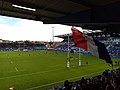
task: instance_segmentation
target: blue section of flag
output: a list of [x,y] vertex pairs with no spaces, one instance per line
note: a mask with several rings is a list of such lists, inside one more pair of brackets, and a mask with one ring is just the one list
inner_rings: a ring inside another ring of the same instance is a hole
[[112,61],[108,52],[105,46],[105,44],[98,41],[94,39],[92,40],[96,43],[95,44],[98,48],[99,58],[104,60],[108,63],[112,64]]

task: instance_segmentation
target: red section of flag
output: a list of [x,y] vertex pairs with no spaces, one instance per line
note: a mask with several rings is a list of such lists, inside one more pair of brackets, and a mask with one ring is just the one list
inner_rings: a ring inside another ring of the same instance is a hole
[[70,29],[72,30],[72,34],[75,46],[81,48],[85,49],[86,51],[87,49],[87,41],[83,35],[84,34],[75,28],[73,27]]

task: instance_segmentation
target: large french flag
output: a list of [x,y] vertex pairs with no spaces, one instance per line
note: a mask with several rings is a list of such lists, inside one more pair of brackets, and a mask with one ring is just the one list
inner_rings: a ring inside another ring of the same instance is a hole
[[101,59],[105,60],[107,63],[112,64],[112,61],[108,52],[106,48],[104,43],[99,42],[99,41],[92,38],[87,35],[85,35],[85,34],[81,32],[77,29],[73,27],[70,29],[72,30],[72,34],[75,46],[81,48],[86,49],[84,50],[90,51],[92,55],[99,57]]

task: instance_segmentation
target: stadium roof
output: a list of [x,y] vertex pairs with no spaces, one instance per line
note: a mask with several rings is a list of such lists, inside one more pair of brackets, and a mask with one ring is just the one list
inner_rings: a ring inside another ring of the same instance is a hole
[[3,15],[8,16],[21,18],[35,20],[39,21],[43,21],[43,23],[50,24],[62,24],[71,25],[80,26],[85,29],[100,30],[98,29],[105,31],[115,33],[120,33],[120,0],[0,0],[0,15]]
[[63,38],[63,39],[69,36],[72,37],[72,33],[69,34],[57,35],[53,37]]
[[[106,38],[111,37],[118,37],[119,39],[120,35],[120,34],[114,33],[109,33],[98,31],[99,32],[94,31],[90,31],[89,33],[88,31],[83,33],[87,34],[88,36],[97,37],[95,38],[99,37],[97,38],[105,37],[103,38],[108,37]],[[69,37],[67,36],[72,37],[72,33],[68,33],[70,34],[57,35],[53,37],[64,38],[62,39]]]

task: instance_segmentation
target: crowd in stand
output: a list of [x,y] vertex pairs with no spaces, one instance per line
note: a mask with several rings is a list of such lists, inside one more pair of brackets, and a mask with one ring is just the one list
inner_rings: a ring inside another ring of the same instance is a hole
[[7,51],[20,50],[25,50],[23,49],[32,50],[46,50],[47,48],[44,43],[38,42],[32,42],[28,41],[22,42],[24,41],[20,42],[16,41],[17,42],[8,42],[10,43],[6,42],[1,42],[0,45],[0,51]]
[[116,58],[120,58],[120,44],[116,44],[118,45],[112,45],[112,46],[108,48],[108,50],[111,56]]
[[[120,39],[118,38],[112,38],[114,37],[107,38],[103,38],[99,37],[101,38],[96,38],[96,39],[105,44],[111,57],[114,58],[120,58]],[[65,38],[56,49],[57,51],[61,51],[66,52],[68,51],[68,42],[67,38]],[[72,50],[78,53],[79,52],[79,48],[75,47],[74,44],[73,39],[70,39],[69,46],[69,50]],[[80,53],[87,54],[91,55],[90,54],[90,52],[88,51],[86,51],[82,49],[81,48]]]
[[86,78],[82,77],[81,80],[76,81],[74,82],[70,82],[67,80],[65,81],[63,85],[57,86],[47,90],[120,90],[120,67],[119,69],[113,70],[110,71],[109,69],[104,71],[102,74],[94,77]]

